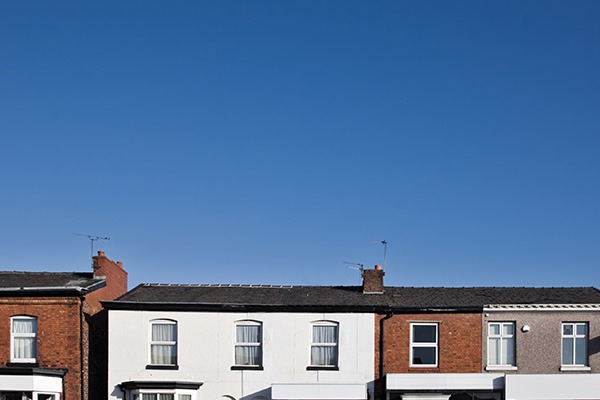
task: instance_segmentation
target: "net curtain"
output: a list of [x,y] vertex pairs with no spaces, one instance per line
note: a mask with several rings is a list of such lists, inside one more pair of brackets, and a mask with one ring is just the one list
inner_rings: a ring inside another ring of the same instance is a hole
[[260,365],[261,349],[260,342],[261,344],[261,329],[260,325],[236,325],[236,342],[238,343],[235,348],[235,359],[236,365]]
[[12,322],[13,332],[13,357],[16,359],[36,359],[36,343],[37,321],[33,318],[14,318]]
[[152,335],[151,356],[151,364],[160,364],[175,365],[177,356],[176,351],[176,345],[177,325],[174,323],[152,323]]
[[332,366],[337,364],[337,326],[331,325],[313,325],[313,345],[311,349],[311,365],[328,365]]

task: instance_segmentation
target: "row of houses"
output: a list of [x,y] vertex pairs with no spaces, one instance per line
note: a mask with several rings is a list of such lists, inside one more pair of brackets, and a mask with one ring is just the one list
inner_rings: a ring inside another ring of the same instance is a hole
[[127,279],[121,263],[115,263],[99,251],[92,274],[0,273],[0,343],[6,343],[0,350],[0,400],[116,399],[121,400],[477,400],[535,400],[600,399],[600,291],[592,287],[566,288],[485,287],[467,288],[385,287],[383,270],[379,267],[363,270],[361,286],[296,286],[169,284],[142,284],[127,293]]

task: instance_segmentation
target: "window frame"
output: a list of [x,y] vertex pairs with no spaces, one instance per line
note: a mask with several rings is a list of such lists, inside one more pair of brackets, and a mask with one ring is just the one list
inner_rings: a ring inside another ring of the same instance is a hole
[[[561,325],[561,369],[589,369],[589,326],[588,322],[563,322]],[[576,359],[577,349],[577,339],[581,339],[584,338],[585,354],[585,362],[582,364],[578,364]],[[572,346],[571,363],[565,363],[564,354],[564,342],[566,338],[572,341]],[[573,333],[565,336],[564,329],[566,325],[571,325],[573,328]],[[585,334],[577,334],[577,326],[585,326]]]
[[[340,348],[339,344],[340,340],[340,326],[339,322],[326,320],[322,320],[320,321],[315,321],[310,323],[310,339],[309,360],[309,364],[306,370],[338,370],[339,366]],[[335,350],[333,364],[315,364],[313,358],[313,347],[330,347]],[[335,327],[335,342],[315,342],[314,328],[320,326]]]
[[[179,360],[178,353],[178,323],[176,320],[166,319],[154,319],[149,321],[148,353],[148,363],[147,368],[152,369],[177,369]],[[175,362],[173,363],[152,363],[152,350],[153,346],[173,346]],[[167,341],[153,340],[153,325],[175,325],[174,341]]]
[[[409,366],[412,368],[439,368],[439,322],[410,322],[410,339],[409,344],[410,348],[409,353]],[[413,363],[414,357],[414,348],[435,348],[435,364],[417,364]],[[414,342],[414,326],[431,326],[435,327],[435,342]]]
[[[16,315],[11,317],[10,324],[10,359],[12,363],[16,363],[33,364],[37,363],[38,355],[38,318],[34,316],[24,315]],[[16,347],[15,340],[19,338],[33,338],[32,349],[31,349],[34,357],[30,358],[17,358],[15,354]],[[25,320],[33,322],[33,333],[18,333],[14,332],[15,325],[13,324],[18,320]]]
[[[233,364],[232,369],[263,369],[263,324],[261,321],[251,320],[241,320],[234,323],[233,342],[234,343],[233,350]],[[238,363],[236,351],[238,347],[257,347],[259,352],[258,359],[258,364],[244,364]],[[257,326],[259,330],[259,342],[244,342],[238,341],[237,332],[237,328],[240,326]]]
[[172,395],[174,400],[183,400],[184,396],[188,396],[192,400],[196,399],[195,392],[187,389],[135,389],[129,390],[128,396],[127,398],[131,400],[142,400],[144,395],[153,395],[155,400],[159,400],[161,395]]
[[[514,369],[516,366],[516,323],[513,321],[489,321],[487,328],[487,365],[489,368],[504,369]],[[493,339],[498,340],[500,344],[500,363],[493,363],[491,359],[490,345]],[[507,360],[503,360],[504,356],[504,343],[503,339],[511,339],[512,345],[513,346],[512,355],[513,363],[508,363]],[[491,325],[499,325],[499,335],[492,335]],[[509,325],[512,327],[512,334],[506,336],[504,333],[503,327]]]

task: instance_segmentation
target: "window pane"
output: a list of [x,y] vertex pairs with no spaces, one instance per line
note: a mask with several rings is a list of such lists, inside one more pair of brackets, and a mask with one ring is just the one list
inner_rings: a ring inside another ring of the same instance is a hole
[[258,346],[235,346],[235,365],[260,365],[261,348]]
[[500,360],[500,339],[498,338],[490,338],[489,341],[488,355],[489,359],[489,363],[492,365],[498,365],[501,363]]
[[311,351],[311,364],[316,366],[320,365],[325,366],[333,366],[337,365],[337,348],[334,346],[312,346]]
[[174,394],[159,394],[159,400],[174,400]]
[[176,365],[176,346],[172,345],[151,345],[151,364],[165,364]]
[[499,335],[500,333],[500,325],[498,324],[490,324],[489,327],[490,331],[490,335]]
[[252,325],[236,325],[236,341],[240,343],[260,343],[260,326]]
[[33,319],[13,319],[13,333],[19,333],[17,334],[28,333],[34,333],[36,332],[35,325],[35,320]]
[[505,338],[503,339],[502,340],[503,348],[503,352],[502,363],[505,365],[514,365],[514,339],[512,338]]
[[337,343],[337,326],[321,326],[317,325],[313,327],[313,343]]
[[15,359],[32,359],[36,358],[35,349],[35,345],[36,343],[35,338],[15,338],[13,348],[13,355]]
[[436,325],[413,325],[413,343],[436,343],[437,338],[436,337]]
[[514,327],[515,326],[511,323],[509,324],[504,324],[503,327],[503,334],[506,335],[513,335]]
[[158,397],[154,394],[142,394],[142,400],[156,400],[156,397]]
[[436,364],[436,347],[413,347],[413,358],[412,363],[413,365],[426,364],[432,365]]
[[563,338],[562,343],[562,364],[565,365],[569,365],[573,364],[573,340],[569,338]]
[[191,400],[191,395],[187,394],[182,394],[178,395],[178,400]]
[[573,325],[571,324],[564,324],[563,327],[563,335],[572,335],[573,333]]
[[153,323],[152,326],[152,341],[176,341],[176,324],[163,324]]
[[584,338],[578,338],[576,339],[575,340],[575,364],[580,365],[585,365],[587,364],[587,360],[586,339]]
[[587,325],[585,324],[580,324],[576,326],[576,331],[577,335],[587,335]]

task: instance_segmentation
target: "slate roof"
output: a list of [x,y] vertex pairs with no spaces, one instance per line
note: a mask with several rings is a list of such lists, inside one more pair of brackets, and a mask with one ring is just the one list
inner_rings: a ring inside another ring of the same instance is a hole
[[93,273],[73,272],[38,272],[16,271],[0,271],[0,296],[7,295],[39,293],[61,292],[85,293],[99,288],[105,285],[105,278],[94,277]]
[[142,284],[114,301],[104,302],[105,307],[112,309],[194,310],[224,310],[255,311],[262,310],[303,311],[328,310],[350,312],[384,311],[388,309],[409,311],[413,310],[480,311],[488,305],[525,304],[600,304],[600,291],[592,287],[559,288],[503,287],[480,287],[460,288],[438,287],[386,287],[384,294],[364,294],[360,286],[287,286],[211,285]]

